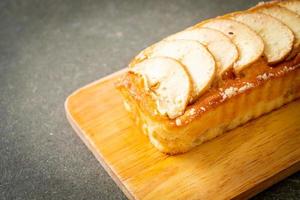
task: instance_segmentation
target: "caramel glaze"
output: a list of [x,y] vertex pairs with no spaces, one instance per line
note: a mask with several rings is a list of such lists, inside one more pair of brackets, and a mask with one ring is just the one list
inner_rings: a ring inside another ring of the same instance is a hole
[[[140,77],[128,71],[125,76],[121,78],[117,85],[118,89],[129,98],[135,102],[138,107],[150,117],[158,121],[163,121],[171,127],[177,127],[184,126],[203,114],[203,113],[213,109],[220,104],[230,99],[231,95],[227,96],[224,92],[228,89],[232,88],[236,90],[242,89],[241,91],[237,92],[232,96],[236,96],[245,92],[248,92],[257,87],[267,82],[268,80],[282,77],[292,72],[300,69],[300,53],[294,59],[277,64],[273,66],[268,65],[263,58],[260,59],[236,76],[231,73],[216,84],[213,84],[210,89],[209,89],[192,104],[188,105],[183,115],[180,116],[175,119],[170,119],[166,116],[162,116],[157,112],[155,102],[149,93],[143,89],[144,85]],[[176,123],[176,121],[180,120],[180,123]]]

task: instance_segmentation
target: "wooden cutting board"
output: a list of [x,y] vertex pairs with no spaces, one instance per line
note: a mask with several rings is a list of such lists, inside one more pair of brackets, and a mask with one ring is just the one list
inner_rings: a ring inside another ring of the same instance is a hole
[[129,199],[224,199],[243,199],[248,198],[297,171],[300,169],[300,101],[295,101],[267,115],[263,116],[200,146],[185,154],[174,156],[167,156],[156,150],[149,142],[146,136],[137,129],[129,118],[123,106],[121,97],[113,86],[122,71],[97,81],[78,90],[68,97],[65,103],[67,117],[73,128]]

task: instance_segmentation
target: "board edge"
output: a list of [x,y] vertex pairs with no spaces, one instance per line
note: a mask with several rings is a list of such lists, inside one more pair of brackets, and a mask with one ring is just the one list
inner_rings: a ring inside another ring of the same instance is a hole
[[267,189],[292,175],[296,173],[300,170],[300,161],[297,161],[287,168],[284,169],[278,172],[272,176],[267,178],[253,187],[248,190],[246,190],[242,192],[234,197],[231,198],[234,200],[240,200],[249,199],[253,197],[263,191]]

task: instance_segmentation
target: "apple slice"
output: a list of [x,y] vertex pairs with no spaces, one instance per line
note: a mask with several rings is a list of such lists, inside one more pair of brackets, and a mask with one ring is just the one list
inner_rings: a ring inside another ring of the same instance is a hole
[[170,57],[175,59],[181,63],[185,66],[192,79],[193,87],[190,102],[192,102],[198,98],[200,94],[206,91],[209,87],[215,75],[216,68],[215,66],[215,62],[213,57],[207,49],[200,43],[196,41],[188,40],[175,40],[171,41],[162,41],[156,44],[151,48],[148,49],[145,53],[146,57]]
[[186,30],[170,36],[165,39],[168,40],[194,40],[199,42],[206,46],[215,59],[217,67],[217,76],[221,77],[223,73],[231,69],[234,63],[238,57],[238,52],[236,47],[230,39],[226,35],[219,31],[213,29],[207,28],[194,28],[196,29]]
[[200,24],[200,26],[209,28],[217,30],[222,32],[230,38],[237,47],[239,52],[239,57],[234,66],[234,71],[239,72],[254,62],[259,59],[263,52],[264,46],[262,39],[253,31],[247,26],[243,24],[230,19],[223,19],[219,18],[221,19],[216,19],[210,20],[203,24]]
[[175,60],[171,58],[163,57],[157,57],[144,60],[129,70],[134,73],[138,74],[142,76],[145,84],[146,90],[149,90],[150,94],[154,98],[156,102],[157,108],[160,114],[165,115],[172,119],[183,114],[189,100],[191,89],[191,81],[189,76],[187,72],[184,67],[180,63]]
[[269,64],[273,64],[281,61],[286,58],[292,49],[294,40],[294,36],[291,30],[285,25],[275,18],[265,14],[253,11],[243,12],[237,13],[232,15],[232,19],[236,20],[248,26],[258,34],[262,37],[265,45],[264,54]]
[[277,5],[273,3],[269,4],[270,3],[262,3],[257,6],[252,9],[252,10],[261,12],[265,14],[269,15],[275,18],[283,23],[289,27],[292,31],[294,33],[295,39],[292,52],[290,54],[289,58],[294,56],[299,52],[300,42],[300,16],[294,12],[289,10],[286,8]]
[[284,7],[298,14],[299,16],[300,14],[300,1],[298,0],[289,0],[285,1],[279,1],[278,3],[279,5]]

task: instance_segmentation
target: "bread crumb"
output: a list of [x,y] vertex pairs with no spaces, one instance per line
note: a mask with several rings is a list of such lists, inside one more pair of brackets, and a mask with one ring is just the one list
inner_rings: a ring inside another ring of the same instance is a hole
[[178,117],[175,121],[175,122],[177,126],[181,126],[182,124],[182,122]]
[[257,78],[259,80],[267,80],[268,78],[267,74],[265,73],[261,75],[258,75]]
[[284,66],[283,70],[284,72],[288,72],[291,71],[300,66],[300,64],[297,64],[297,65],[286,67],[288,66]]
[[254,85],[253,83],[248,83],[248,81],[245,85],[238,89],[238,92],[241,93],[255,86]]
[[258,75],[256,78],[259,80],[265,80],[269,79],[269,78],[274,76],[274,74],[270,73],[265,73],[261,75]]
[[228,98],[230,98],[238,93],[238,88],[234,87],[230,87],[226,89],[225,88],[224,92],[221,93],[222,99],[223,100],[224,100]]
[[254,85],[253,83],[249,83],[247,82],[246,84],[239,88],[234,87],[230,87],[224,90],[224,92],[221,92],[220,95],[222,96],[222,100],[224,100],[228,98],[232,98],[230,97],[237,95],[239,93],[241,93],[255,86]]
[[197,113],[196,112],[195,108],[191,108],[189,112],[189,115],[193,115]]
[[205,111],[207,110],[203,107],[201,107],[199,108],[203,111]]

